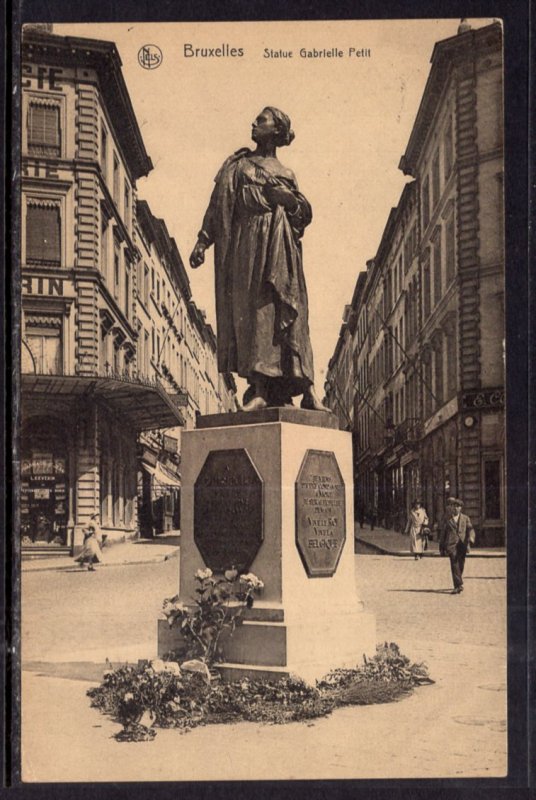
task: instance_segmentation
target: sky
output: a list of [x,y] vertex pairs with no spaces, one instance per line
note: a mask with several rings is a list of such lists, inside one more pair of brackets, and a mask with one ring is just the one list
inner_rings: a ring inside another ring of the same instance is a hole
[[[154,215],[164,219],[171,235],[175,238],[190,279],[195,302],[215,328],[213,252],[209,249],[204,266],[194,271],[187,265],[212,189],[214,177],[225,158],[240,147],[251,146],[251,123],[265,105],[277,106],[290,116],[296,137],[291,146],[277,150],[280,161],[295,172],[300,189],[312,205],[314,218],[303,237],[303,258],[309,298],[309,321],[315,364],[315,387],[322,397],[327,365],[336,345],[345,304],[350,302],[358,273],[366,268],[366,261],[375,256],[391,208],[396,206],[407,179],[397,167],[406,147],[430,69],[430,59],[435,42],[456,35],[459,19],[422,20],[181,23],[54,24],[54,33],[115,41],[123,66],[123,72],[146,148],[155,167],[148,177],[138,180],[138,197],[147,200]],[[158,45],[164,57],[159,68],[148,70],[139,65],[138,52],[146,44]],[[244,56],[186,56],[192,49],[243,48]],[[302,47],[307,51],[342,51],[342,57],[300,57]],[[265,50],[292,52],[292,57],[265,57]],[[491,23],[491,19],[468,20],[476,28]]]

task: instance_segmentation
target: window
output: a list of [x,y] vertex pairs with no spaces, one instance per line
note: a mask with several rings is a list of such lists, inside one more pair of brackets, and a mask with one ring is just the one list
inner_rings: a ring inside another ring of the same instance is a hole
[[144,264],[144,275],[143,296],[144,302],[147,306],[149,298],[149,268]]
[[441,271],[442,267],[441,260],[441,230],[440,228],[436,230],[433,246],[433,269],[434,273],[433,277],[434,285],[434,306],[438,303],[441,298],[442,290],[442,276]]
[[126,225],[129,230],[130,227],[130,191],[128,183],[125,180],[124,189],[124,217]]
[[61,220],[59,202],[36,201],[28,201],[26,219],[26,262],[30,264],[51,265],[57,266],[61,264]]
[[424,319],[427,319],[430,314],[431,308],[431,292],[430,269],[429,257],[428,254],[423,267],[423,313]]
[[455,228],[454,215],[453,213],[446,223],[446,282],[448,287],[454,278],[456,269],[455,264]]
[[105,182],[107,178],[107,134],[104,125],[101,125],[101,132],[100,155],[100,165],[103,175]]
[[43,315],[35,315],[26,318],[26,330],[25,341],[31,353],[34,369],[37,374],[56,375],[63,375],[62,332],[62,320],[61,316]]
[[501,479],[501,466],[500,459],[489,459],[484,461],[484,492],[485,500],[484,504],[485,512],[484,516],[486,520],[501,520],[501,496],[502,492]]
[[117,300],[119,298],[120,290],[120,249],[118,244],[114,242],[114,296]]
[[434,209],[439,202],[440,196],[440,173],[439,150],[435,155],[433,160],[432,167],[432,189],[433,199],[432,201]]
[[456,336],[456,332],[453,325],[452,328],[447,335],[447,398],[449,399],[456,394],[457,372]]
[[430,199],[429,180],[428,175],[423,183],[422,192],[422,196],[421,200],[422,204],[422,218],[423,228],[427,227],[430,217]]
[[117,206],[119,203],[119,162],[117,157],[114,152],[113,161],[113,198]]
[[61,157],[60,109],[59,105],[51,103],[46,105],[41,102],[30,102],[28,109],[28,154],[36,156],[52,156]]
[[436,342],[435,353],[435,389],[434,393],[436,398],[437,407],[439,407],[443,404],[444,396],[443,369],[443,343],[441,338]]
[[444,172],[445,180],[448,178],[451,172],[454,159],[454,149],[452,121],[452,117],[448,117],[445,133],[444,148]]
[[106,277],[108,273],[108,220],[105,214],[101,211],[101,264],[100,266],[102,274]]
[[100,325],[99,348],[99,363],[101,374],[107,374],[110,366],[108,359],[108,332],[109,328],[104,325]]
[[115,374],[120,374],[121,368],[121,351],[120,344],[116,341],[114,341],[113,346],[113,369]]
[[124,305],[124,309],[126,317],[130,319],[130,280],[129,271],[127,268],[125,271],[125,288]]

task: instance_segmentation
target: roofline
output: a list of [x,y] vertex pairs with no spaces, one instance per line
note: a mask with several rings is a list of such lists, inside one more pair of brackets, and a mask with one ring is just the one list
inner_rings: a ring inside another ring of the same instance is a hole
[[63,36],[30,29],[23,32],[21,47],[21,59],[36,61],[42,51],[42,57],[49,63],[61,65],[80,64],[96,70],[99,80],[99,86],[115,132],[127,159],[127,167],[135,179],[145,176],[153,169],[152,161],[147,153],[125,81],[122,72],[122,63],[114,42],[80,37]]
[[472,59],[477,50],[482,51],[487,49],[496,50],[502,46],[502,27],[500,22],[495,22],[480,28],[462,33],[437,42],[434,46],[430,60],[432,65],[406,149],[399,162],[399,168],[404,174],[414,176],[416,165],[434,117],[441,92],[448,78],[451,65],[456,60]]

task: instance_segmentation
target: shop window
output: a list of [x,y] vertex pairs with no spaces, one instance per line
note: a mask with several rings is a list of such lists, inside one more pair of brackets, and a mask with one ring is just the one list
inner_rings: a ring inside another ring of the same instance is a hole
[[61,219],[59,203],[42,201],[28,201],[26,217],[26,264],[61,266]]
[[67,542],[68,498],[67,485],[68,474],[65,429],[55,418],[41,417],[23,427],[21,444],[20,523],[22,547],[65,546]]
[[30,101],[28,109],[28,154],[34,156],[61,157],[60,107],[56,104],[44,104]]
[[37,374],[58,375],[63,374],[62,334],[62,317],[40,315],[33,317],[27,317],[26,324],[25,342],[31,354],[34,369]]
[[501,464],[500,459],[496,459],[486,459],[484,462],[484,496],[485,500],[484,504],[485,520],[501,520],[501,496],[502,492],[501,471]]

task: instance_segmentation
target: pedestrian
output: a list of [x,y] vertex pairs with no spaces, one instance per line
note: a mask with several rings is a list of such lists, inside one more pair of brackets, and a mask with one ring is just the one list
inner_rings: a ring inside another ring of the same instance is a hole
[[440,529],[439,547],[441,555],[449,557],[454,588],[451,594],[460,594],[463,590],[463,573],[466,555],[470,552],[470,546],[475,542],[475,532],[469,517],[461,512],[463,505],[462,501],[454,497],[448,497],[447,502],[447,515]]
[[417,499],[413,502],[405,529],[405,533],[410,535],[410,552],[413,553],[416,561],[422,558],[426,542],[425,530],[429,522],[426,510],[423,506],[421,500]]
[[88,571],[94,571],[94,563],[98,562],[102,563],[103,557],[98,537],[98,524],[92,519],[84,531],[84,542],[82,550],[74,560],[82,565],[87,563]]

